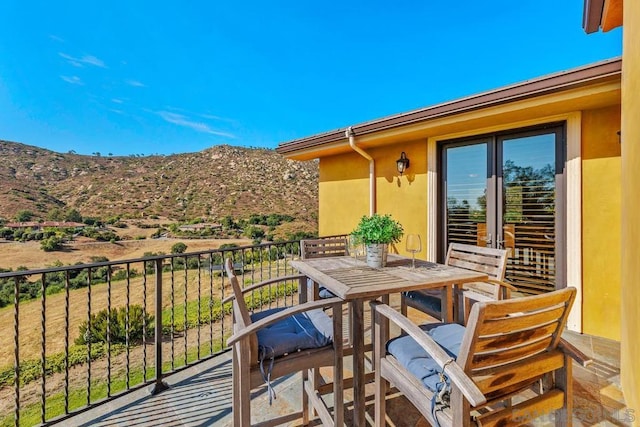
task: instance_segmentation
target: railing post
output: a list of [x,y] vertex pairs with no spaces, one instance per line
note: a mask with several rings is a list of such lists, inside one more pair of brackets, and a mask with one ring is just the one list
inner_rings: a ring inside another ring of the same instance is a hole
[[162,258],[155,260],[155,273],[156,277],[155,284],[155,325],[154,338],[155,360],[155,384],[150,394],[157,394],[165,390],[170,387],[162,380]]

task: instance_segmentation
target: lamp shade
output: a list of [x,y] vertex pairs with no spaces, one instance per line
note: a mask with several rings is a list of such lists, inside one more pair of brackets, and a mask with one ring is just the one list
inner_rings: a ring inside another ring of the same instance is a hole
[[409,168],[409,160],[406,156],[406,154],[403,150],[400,157],[397,161],[396,159],[396,164],[398,172],[399,172],[401,176],[405,170]]

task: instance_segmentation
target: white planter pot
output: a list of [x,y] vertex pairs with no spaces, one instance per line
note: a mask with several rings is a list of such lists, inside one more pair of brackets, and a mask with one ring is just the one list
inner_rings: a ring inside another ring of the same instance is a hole
[[373,268],[380,268],[385,266],[387,261],[387,244],[367,244],[366,247],[366,264]]

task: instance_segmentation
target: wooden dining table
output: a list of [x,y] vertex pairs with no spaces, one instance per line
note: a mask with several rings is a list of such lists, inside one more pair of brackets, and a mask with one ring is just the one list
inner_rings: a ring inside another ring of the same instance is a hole
[[482,273],[430,262],[416,260],[416,265],[413,269],[411,259],[389,254],[386,266],[382,268],[374,268],[367,266],[363,260],[347,256],[316,258],[290,261],[291,266],[348,303],[351,311],[350,327],[353,350],[353,389],[354,407],[353,426],[365,426],[365,406],[366,402],[365,389],[365,347],[364,302],[381,298],[387,303],[389,295],[414,290],[439,288],[443,290],[443,311],[446,321],[453,321],[453,295],[454,287],[465,283],[488,280],[488,276]]

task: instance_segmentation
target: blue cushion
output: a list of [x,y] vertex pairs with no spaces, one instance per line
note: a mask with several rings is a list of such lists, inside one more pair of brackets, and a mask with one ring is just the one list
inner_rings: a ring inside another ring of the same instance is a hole
[[[323,347],[330,344],[333,338],[333,324],[331,319],[322,309],[317,309],[291,316],[266,327],[257,332],[259,355],[261,359],[281,356],[298,350]],[[253,323],[286,308],[275,308],[252,314],[251,319]]]
[[334,294],[326,288],[324,287],[320,287],[319,290],[319,297],[323,299],[331,298],[335,297],[335,294]]
[[[402,365],[425,385],[431,391],[436,392],[436,385],[440,380],[439,373],[443,371],[437,364],[417,342],[411,337],[407,335],[390,340],[387,344],[387,352],[394,356],[398,361]],[[464,327],[455,323],[450,324],[430,324],[419,326],[453,358],[456,358],[460,348],[465,329]]]
[[[319,288],[319,297],[322,299],[332,298],[336,296],[334,294],[324,287],[320,285]],[[314,282],[313,280],[308,278],[307,281],[307,285],[309,289],[312,289]]]
[[410,291],[405,293],[405,298],[409,299],[408,305],[418,309],[424,312],[430,312],[441,313],[442,309],[441,298],[441,290],[429,290],[421,291]]

